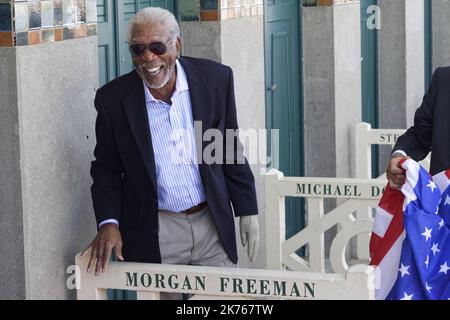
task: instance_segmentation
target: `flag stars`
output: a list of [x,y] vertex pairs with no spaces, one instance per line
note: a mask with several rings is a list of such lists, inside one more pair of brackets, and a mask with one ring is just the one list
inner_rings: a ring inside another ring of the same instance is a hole
[[432,287],[427,284],[429,283],[425,282],[426,288],[426,289],[430,294],[431,292]]
[[413,294],[409,295],[405,292],[404,291],[404,296],[399,300],[412,300],[413,296]]
[[444,205],[450,205],[450,196],[448,195],[447,194]]
[[401,263],[401,267],[399,269],[400,273],[401,271],[401,275],[402,279],[405,275],[410,275],[409,271],[408,270],[410,266],[408,265],[406,266],[402,264],[404,263]]
[[445,274],[446,276],[447,274],[447,273],[450,268],[447,264],[447,262],[443,263],[445,264],[440,265],[440,269],[439,273],[441,273],[441,272]]
[[433,251],[434,256],[435,256],[437,252],[441,252],[440,248],[439,250],[438,247],[439,243],[434,243],[431,249],[432,253]]
[[439,229],[441,229],[444,225],[444,221],[442,218],[439,224]]
[[426,226],[425,229],[425,230],[421,235],[425,236],[427,242],[429,239],[430,237],[431,239],[431,235],[432,229],[430,228],[429,230]]
[[428,187],[432,190],[430,191],[433,192],[435,191],[433,190],[437,188],[436,184],[432,181],[429,181],[429,184],[426,186]]
[[426,268],[427,270],[429,263],[429,256],[427,256],[427,258],[425,262]]

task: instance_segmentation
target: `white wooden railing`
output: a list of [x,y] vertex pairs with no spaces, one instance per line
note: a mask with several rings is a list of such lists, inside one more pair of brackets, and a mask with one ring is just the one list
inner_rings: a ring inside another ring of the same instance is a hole
[[[372,176],[372,166],[371,161],[372,157],[371,150],[371,145],[394,145],[398,139],[406,130],[402,129],[372,129],[370,124],[366,123],[361,123],[356,126],[355,135],[355,152],[356,156],[355,169],[357,179],[370,179]],[[369,259],[369,253],[368,248],[370,239],[368,233],[357,235],[356,248],[356,255],[359,260],[365,260]],[[356,215],[358,219],[364,219],[372,217],[372,210],[369,208],[363,208],[358,210]],[[430,166],[430,153],[421,163],[424,168],[428,170]],[[384,171],[383,174],[378,177],[386,182],[386,179]]]
[[[401,129],[372,129],[370,124],[366,123],[361,123],[356,125],[355,136],[355,146],[356,162],[355,164],[356,178],[369,179],[372,177],[371,167],[371,145],[389,145],[393,146],[397,142],[398,138],[407,130]],[[421,163],[425,169],[429,169],[430,161],[430,153]],[[380,177],[380,178],[384,178],[384,172]]]
[[[265,185],[266,195],[265,202],[267,267],[271,269],[315,272],[324,273],[326,263],[324,236],[327,231],[337,226],[337,233],[331,243],[330,252],[330,261],[332,272],[345,274],[349,267],[346,257],[346,249],[351,239],[361,233],[371,233],[373,222],[372,217],[356,218],[356,211],[377,205],[386,184],[385,180],[361,179],[320,178],[301,177],[284,177],[280,171],[273,169],[266,174]],[[285,240],[285,197],[302,197],[306,199],[306,212],[307,224],[305,228],[287,240]],[[325,198],[344,199],[343,203],[325,215],[324,210],[324,202]],[[295,252],[308,244],[307,257],[301,257]]]
[[[371,129],[369,124],[358,124],[356,131],[356,179],[284,177],[282,173],[273,169],[265,175],[265,204],[267,268],[272,270],[203,267],[194,266],[111,262],[108,271],[97,277],[90,273],[85,273],[87,261],[76,256],[78,292],[78,299],[106,299],[106,289],[136,290],[138,299],[159,299],[159,292],[193,293],[196,298],[246,299],[251,298],[314,299],[374,299],[374,277],[372,268],[362,264],[350,266],[345,255],[351,238],[358,237],[358,258],[362,261],[368,258],[368,238],[373,226],[372,209],[377,205],[386,184],[385,176],[381,175],[378,179],[371,179],[371,145],[378,144],[393,145],[404,130]],[[298,233],[285,241],[285,197],[306,197],[307,226]],[[331,243],[329,260],[333,273],[325,273],[326,262],[324,236],[326,232],[336,226],[337,234]],[[326,198],[341,199],[340,205],[325,215],[324,210],[324,202]],[[297,256],[296,251],[304,246],[308,246],[305,257]]]
[[258,298],[271,299],[342,299],[361,300],[374,299],[374,273],[373,268],[361,265],[351,268],[346,274],[331,274],[288,272],[269,270],[228,268],[176,265],[152,264],[121,262],[111,262],[106,272],[96,276],[86,272],[88,258],[81,259],[78,254],[76,258],[77,272],[77,299],[103,300],[107,298],[106,289],[117,289],[137,291],[137,300],[159,300],[160,292],[183,293],[192,293],[194,299],[254,299]]

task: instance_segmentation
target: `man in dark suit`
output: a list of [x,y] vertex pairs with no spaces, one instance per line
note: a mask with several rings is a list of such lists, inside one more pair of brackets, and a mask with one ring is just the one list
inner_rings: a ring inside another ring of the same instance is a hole
[[418,161],[424,159],[432,150],[430,172],[432,175],[450,168],[450,67],[436,69],[434,74],[430,86],[429,90],[424,97],[422,105],[416,112],[413,126],[407,130],[407,132],[400,137],[395,145],[387,167],[387,176],[390,186],[395,189],[400,190],[405,181],[405,173],[399,166],[399,161],[406,156]]
[[[94,209],[99,229],[97,236],[85,251],[91,251],[88,271],[94,266],[96,274],[105,270],[113,249],[119,260],[139,262],[189,264],[215,266],[233,266],[238,262],[233,211],[235,216],[240,217],[241,242],[247,248],[250,259],[254,259],[259,237],[257,214],[257,202],[253,175],[236,138],[233,138],[232,154],[226,153],[220,161],[212,164],[197,160],[207,145],[200,136],[208,129],[216,129],[225,137],[225,129],[238,129],[232,72],[229,67],[207,60],[184,57],[180,59],[181,43],[179,26],[170,11],[158,8],[146,8],[137,13],[129,24],[129,44],[135,70],[107,84],[97,91],[95,105],[98,113],[96,123],[97,144],[94,152],[96,160],[92,162],[91,172],[94,182],[91,189]],[[194,131],[194,121],[201,121],[201,132]]]

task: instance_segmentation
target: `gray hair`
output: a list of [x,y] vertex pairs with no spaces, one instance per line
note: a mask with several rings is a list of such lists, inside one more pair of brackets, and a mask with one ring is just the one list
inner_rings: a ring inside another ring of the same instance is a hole
[[135,25],[150,23],[158,24],[162,26],[167,27],[171,39],[175,39],[180,36],[180,28],[176,19],[174,15],[168,10],[156,7],[147,7],[140,10],[134,15],[129,23],[128,28],[128,40],[129,44],[133,35],[133,30]]

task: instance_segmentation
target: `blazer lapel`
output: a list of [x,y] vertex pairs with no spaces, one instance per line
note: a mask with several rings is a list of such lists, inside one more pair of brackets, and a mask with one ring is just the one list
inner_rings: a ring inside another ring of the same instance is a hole
[[208,125],[208,115],[206,106],[208,105],[207,98],[208,97],[205,85],[201,76],[195,68],[192,62],[182,58],[179,59],[185,71],[187,78],[189,89],[191,101],[193,115],[194,121],[202,121],[202,126]]
[[129,82],[129,94],[123,99],[122,104],[128,119],[132,133],[134,137],[141,156],[145,167],[155,190],[157,190],[156,170],[151,135],[148,120],[143,83],[135,71],[131,74],[131,78]]
[[[207,145],[205,141],[203,141],[203,136],[205,131],[210,128],[211,124],[210,115],[208,107],[209,104],[207,91],[203,79],[191,61],[181,58],[179,60],[185,71],[189,88],[193,118],[194,121],[200,121],[202,128],[202,137],[196,137],[196,139],[201,139],[202,143],[202,149],[197,151],[202,159],[203,151]],[[207,177],[207,168],[204,163],[200,160],[199,168],[203,181],[206,181]]]

